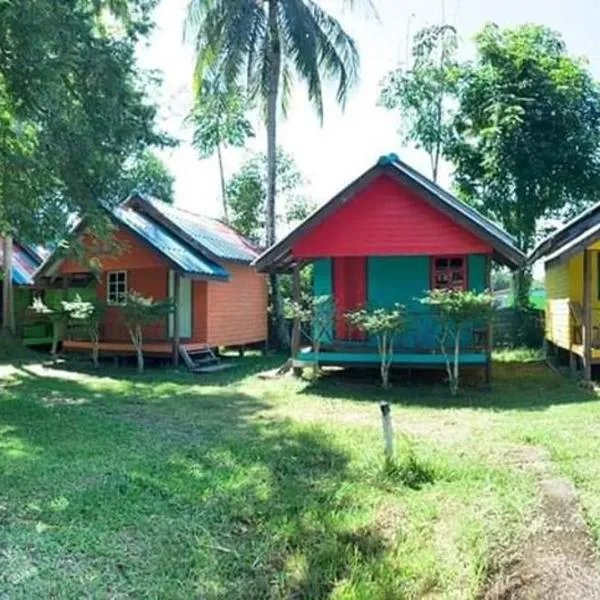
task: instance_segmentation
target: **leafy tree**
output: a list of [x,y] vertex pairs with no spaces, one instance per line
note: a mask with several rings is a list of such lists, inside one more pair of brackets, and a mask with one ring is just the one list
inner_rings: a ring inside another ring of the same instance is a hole
[[401,134],[403,143],[412,143],[426,151],[429,156],[433,180],[437,181],[440,163],[443,151],[452,135],[452,102],[457,91],[459,70],[456,58],[457,38],[455,29],[448,25],[435,25],[420,30],[414,37],[412,51],[412,66],[400,67],[388,74],[382,81],[379,100],[379,104],[389,109],[399,110],[402,118]]
[[67,313],[70,325],[74,325],[78,328],[83,328],[89,337],[92,344],[92,359],[95,369],[99,364],[99,352],[100,328],[106,307],[103,303],[82,300],[81,296],[77,295],[73,301],[62,301],[63,310]]
[[58,352],[58,345],[63,337],[66,329],[67,323],[70,315],[61,302],[57,308],[51,308],[45,304],[40,297],[35,297],[30,310],[38,316],[48,319],[52,325],[52,341],[50,353],[56,360]]
[[301,331],[312,343],[315,359],[313,365],[313,373],[316,378],[318,376],[320,367],[319,363],[321,346],[324,339],[332,325],[335,314],[335,304],[332,297],[327,295],[319,296],[316,297],[312,296],[306,296],[299,302],[289,300],[285,306],[285,314],[288,319],[296,320],[300,323]]
[[[442,290],[436,289],[430,291],[421,299],[421,303],[431,308],[435,317],[439,321],[441,328],[439,339],[440,347],[445,358],[450,390],[453,396],[458,393],[459,385],[459,367],[461,334],[467,324],[485,322],[490,320],[494,309],[493,302],[493,296],[487,292],[479,293],[473,291],[453,290]],[[446,343],[449,341],[453,342],[453,365],[447,352]]]
[[380,359],[380,369],[382,384],[385,389],[389,388],[389,372],[393,361],[394,345],[395,337],[404,330],[406,322],[405,308],[397,303],[392,308],[361,308],[346,314],[346,318],[349,324],[371,336],[376,336],[377,346]]
[[149,149],[144,149],[140,154],[127,161],[124,180],[122,197],[126,197],[134,191],[136,191],[143,195],[154,197],[169,203],[173,203],[174,199],[174,177],[166,165],[154,152]]
[[[227,185],[227,196],[231,211],[231,225],[257,244],[264,245],[268,242],[264,237],[265,227],[265,211],[267,199],[268,178],[267,157],[263,154],[253,154],[232,177]],[[292,156],[279,148],[277,163],[278,175],[278,195],[283,201],[282,211],[277,215],[277,223],[290,227],[310,214],[313,208],[313,203],[300,193],[306,182]]]
[[[477,56],[475,60],[462,66],[458,97],[458,108],[454,123],[456,136],[445,152],[456,166],[455,181],[460,195],[487,215],[499,221],[516,239],[520,249],[527,252],[534,244],[538,222],[563,211],[565,206],[580,207],[597,197],[600,181],[600,89],[583,61],[570,57],[560,36],[543,26],[527,25],[502,31],[497,25],[487,25],[476,38]],[[526,305],[528,301],[529,277],[520,275],[515,280],[518,305]]]
[[188,119],[194,127],[193,144],[202,159],[210,157],[216,152],[219,166],[223,212],[226,222],[229,221],[226,187],[226,181],[223,160],[223,150],[229,146],[238,147],[243,147],[248,137],[254,136],[252,125],[246,116],[249,106],[242,88],[236,84],[227,84],[224,78],[214,67],[208,72],[203,80],[199,81],[196,87],[196,96],[195,105]]
[[[359,57],[354,41],[346,32],[338,21],[313,0],[267,0],[263,2],[252,0],[190,0],[186,30],[196,43],[196,75],[201,81],[207,68],[217,65],[221,67],[228,83],[239,83],[242,77],[246,76],[250,99],[259,98],[263,102],[267,133],[267,160],[266,245],[271,246],[276,240],[277,140],[277,116],[281,101],[285,110],[290,93],[294,74],[307,84],[309,98],[322,120],[323,114],[323,80],[337,82],[336,98],[342,106],[346,100],[350,89],[357,80]],[[272,274],[271,279],[275,323],[281,341],[285,333],[281,317],[277,277]]]
[[91,224],[100,226],[104,222],[99,201],[115,201],[122,189],[124,165],[128,157],[137,155],[149,145],[166,143],[166,138],[155,131],[155,107],[145,101],[145,81],[141,80],[135,59],[135,44],[151,30],[151,12],[156,0],[19,0],[19,2],[0,2],[0,234],[18,234],[23,241],[38,243],[61,238],[67,231],[72,215],[87,216]]
[[162,301],[155,301],[150,297],[145,297],[141,294],[131,290],[127,295],[126,302],[121,308],[123,315],[124,321],[127,327],[133,344],[136,351],[139,373],[144,372],[143,339],[143,327],[162,320],[173,312],[174,306],[172,300]]

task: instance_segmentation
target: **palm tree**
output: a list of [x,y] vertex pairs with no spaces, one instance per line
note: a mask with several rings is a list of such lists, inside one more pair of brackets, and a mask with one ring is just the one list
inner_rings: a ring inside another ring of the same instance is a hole
[[[196,77],[201,79],[205,70],[218,63],[222,68],[226,81],[236,83],[245,78],[251,98],[259,98],[263,103],[267,129],[267,160],[268,168],[266,242],[268,246],[276,242],[276,177],[277,115],[281,100],[285,111],[294,75],[306,83],[310,100],[316,109],[319,119],[323,119],[323,80],[331,80],[337,83],[337,102],[343,106],[358,75],[359,57],[354,41],[335,18],[320,7],[316,0],[190,0],[186,25],[186,35],[193,38],[196,48]],[[278,317],[277,282],[273,277],[271,285],[277,321],[282,322]],[[345,0],[352,6],[356,0]]]

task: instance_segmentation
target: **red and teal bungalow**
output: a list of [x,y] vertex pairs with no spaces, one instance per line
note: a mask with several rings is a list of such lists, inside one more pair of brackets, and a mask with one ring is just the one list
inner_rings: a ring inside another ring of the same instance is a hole
[[[493,260],[514,270],[524,263],[525,258],[509,235],[492,222],[401,161],[393,154],[381,158],[376,164],[313,214],[282,240],[262,254],[255,262],[259,271],[269,273],[293,272],[297,288],[300,268],[313,264],[313,292],[315,296],[331,296],[336,308],[334,322],[323,340],[319,360],[322,365],[365,366],[378,364],[375,340],[362,339],[360,333],[349,328],[343,315],[359,306],[390,307],[399,302],[407,309],[407,326],[395,343],[394,365],[409,367],[437,367],[446,364],[438,342],[438,327],[429,309],[418,301],[426,291],[435,288],[467,289],[481,291],[491,288],[491,269]],[[490,326],[473,324],[465,331],[460,359],[462,364],[485,367],[489,378],[492,338]],[[311,347],[293,349],[295,366],[311,365],[315,357]]]

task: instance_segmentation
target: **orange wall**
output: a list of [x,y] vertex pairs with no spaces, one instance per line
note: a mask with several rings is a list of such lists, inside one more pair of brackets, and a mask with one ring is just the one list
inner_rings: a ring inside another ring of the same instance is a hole
[[[101,255],[97,257],[103,270],[110,270],[145,269],[164,266],[165,262],[157,253],[143,243],[139,238],[123,228],[117,228],[113,236],[115,241],[119,243],[118,251],[112,251],[110,255]],[[71,260],[65,260],[60,267],[60,273],[80,273],[89,271],[89,266],[81,265]],[[99,244],[88,236],[84,236],[83,245],[89,248]]]
[[225,263],[224,267],[230,272],[230,280],[226,283],[211,282],[207,284],[208,332],[207,343],[212,346],[240,345],[267,340],[267,281],[265,276],[258,273],[249,266],[232,263]]
[[[267,340],[267,278],[248,266],[224,262],[223,267],[230,272],[230,280],[226,282],[193,281],[192,291],[193,297],[193,341],[213,346],[240,345]],[[114,238],[123,245],[119,255],[99,257],[102,269],[102,278],[97,287],[98,298],[102,301],[106,301],[106,285],[107,271],[126,270],[128,275],[128,288],[157,299],[165,299],[168,295],[168,265],[159,255],[126,230],[121,228],[116,230]],[[129,341],[129,335],[122,318],[122,313],[118,307],[109,307],[103,324],[102,339],[113,341]],[[148,341],[167,339],[167,319],[162,322],[144,328],[144,336]],[[73,261],[67,260],[61,264],[60,272],[65,274],[88,272],[90,267],[77,264]]]
[[[168,268],[163,266],[159,268],[127,270],[127,277],[128,289],[137,291],[145,296],[160,300],[167,298],[168,292]],[[120,340],[129,341],[130,337],[123,321],[122,312],[119,307],[108,307],[101,332],[102,339],[114,341]],[[144,338],[149,341],[167,339],[167,322],[166,318],[162,321],[144,327],[143,332]],[[101,301],[106,301],[106,285],[107,273],[103,272],[101,281],[97,287],[98,296]]]
[[208,285],[206,281],[193,281],[192,293],[193,307],[193,324],[192,322],[193,341],[200,343],[206,343],[207,335],[207,295]]
[[[108,271],[121,270],[127,271],[127,283],[129,291],[134,290],[146,296],[150,296],[159,301],[168,297],[168,266],[160,256],[125,229],[119,228],[114,233],[114,239],[120,243],[120,252],[108,256],[102,255],[98,257],[102,268],[101,279],[97,286],[97,295],[100,301],[105,302],[107,297],[106,283]],[[118,307],[108,307],[101,330],[101,336],[103,340],[117,341],[129,341],[130,337],[123,321],[122,310]],[[144,327],[144,338],[148,340],[157,340],[166,339],[167,333],[167,319]],[[78,264],[71,260],[65,260],[60,267],[60,272],[63,274],[89,272],[89,266]],[[83,242],[89,248],[96,243],[90,238],[85,236]]]

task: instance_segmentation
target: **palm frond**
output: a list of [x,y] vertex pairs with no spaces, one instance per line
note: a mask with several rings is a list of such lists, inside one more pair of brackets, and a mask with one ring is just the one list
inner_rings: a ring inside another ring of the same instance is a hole
[[312,0],[282,0],[282,5],[286,11],[284,20],[288,44],[287,51],[293,60],[298,73],[308,84],[309,97],[314,104],[320,118],[323,118],[322,79],[338,81],[337,100],[344,107],[349,91],[358,79],[359,57],[355,42],[338,21],[322,9]]
[[300,78],[304,80],[308,88],[308,95],[310,100],[314,105],[319,117],[323,120],[323,102],[320,66],[319,46],[317,38],[319,33],[314,20],[304,0],[280,0],[280,16],[282,41],[286,57],[292,62]]

